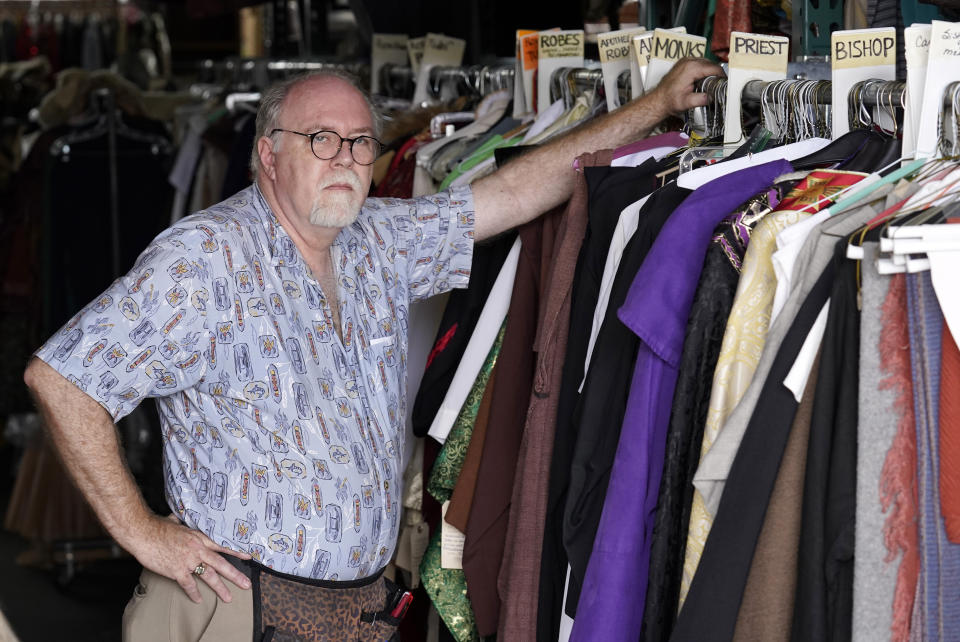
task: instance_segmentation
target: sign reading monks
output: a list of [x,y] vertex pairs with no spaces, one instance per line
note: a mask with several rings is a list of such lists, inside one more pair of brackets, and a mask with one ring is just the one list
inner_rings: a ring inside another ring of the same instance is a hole
[[644,81],[645,90],[649,91],[656,87],[677,61],[685,57],[704,57],[706,47],[706,38],[684,33],[678,33],[664,29],[655,29],[654,34],[650,60]]

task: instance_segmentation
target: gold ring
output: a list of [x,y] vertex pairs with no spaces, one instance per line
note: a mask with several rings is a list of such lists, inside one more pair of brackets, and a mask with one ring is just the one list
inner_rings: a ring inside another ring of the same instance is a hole
[[200,562],[195,568],[192,572],[192,574],[199,576],[203,574],[205,571],[205,566],[203,562]]

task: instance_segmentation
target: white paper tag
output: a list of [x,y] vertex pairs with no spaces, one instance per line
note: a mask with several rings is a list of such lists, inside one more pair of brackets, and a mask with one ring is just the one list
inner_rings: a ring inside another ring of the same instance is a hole
[[913,158],[916,151],[916,143],[920,125],[920,119],[929,54],[932,25],[915,25],[905,28],[904,33],[905,56],[907,71],[902,148],[902,154],[905,159]]
[[[632,53],[633,49],[632,42],[633,37],[644,32],[644,28],[620,30],[598,35],[598,45],[602,71],[608,111],[612,111],[620,106],[620,100],[617,82],[619,75],[623,72],[631,69],[631,60],[636,65],[636,58]],[[634,97],[640,94],[633,93]]]
[[733,32],[730,36],[729,64],[724,134],[724,143],[730,145],[742,142],[746,135],[741,126],[741,105],[742,91],[747,82],[753,80],[770,81],[786,79],[788,59],[789,41],[786,37]]
[[426,37],[421,37],[417,38],[408,39],[407,46],[410,64],[415,76],[419,73],[421,62],[423,55],[426,42]]
[[[856,83],[869,79],[896,80],[896,28],[889,28],[836,31],[831,34],[832,96],[832,137],[835,139],[850,131],[847,107],[849,92]],[[874,121],[886,128],[892,129],[894,124],[882,110],[878,109],[874,111]]]
[[413,98],[414,104],[419,104],[429,99],[429,77],[431,68],[435,66],[459,66],[462,62],[466,41],[441,34],[428,33],[425,37],[425,44]]
[[544,111],[551,105],[550,94],[550,84],[552,75],[555,70],[565,67],[581,68],[584,63],[584,30],[540,32],[538,39],[537,103],[537,113]]
[[653,43],[650,60],[644,81],[644,89],[648,92],[654,89],[675,64],[679,60],[685,57],[701,57],[705,56],[706,41],[705,37],[676,32],[659,28],[654,31]]
[[391,64],[404,66],[409,64],[409,56],[407,45],[409,38],[404,34],[373,34],[371,64],[371,85],[370,90],[372,94],[377,94],[381,91],[379,83],[380,69],[386,64]]
[[442,505],[441,532],[441,567],[447,569],[462,569],[462,559],[465,539],[465,535],[453,526],[446,522],[445,517],[450,502],[446,501]]
[[649,63],[653,40],[653,32],[646,32],[632,38],[634,60],[639,78],[631,78],[635,87],[638,82],[645,92],[646,80],[646,74]]
[[938,128],[939,115],[943,102],[944,91],[949,84],[960,79],[960,23],[952,23],[941,21],[933,21],[931,34],[929,54],[917,141],[916,158],[932,158],[939,155],[938,144],[939,135]]

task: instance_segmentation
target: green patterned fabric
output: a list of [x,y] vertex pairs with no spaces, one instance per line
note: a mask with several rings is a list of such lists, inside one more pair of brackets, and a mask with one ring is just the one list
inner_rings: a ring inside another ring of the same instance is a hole
[[[438,502],[443,503],[449,500],[457,481],[468,449],[479,408],[501,347],[506,321],[499,333],[437,458],[428,481],[427,490]],[[444,569],[441,565],[441,529],[437,528],[432,538],[420,566],[421,580],[436,609],[457,642],[477,642],[479,638],[471,605],[467,596],[466,580],[462,569]]]

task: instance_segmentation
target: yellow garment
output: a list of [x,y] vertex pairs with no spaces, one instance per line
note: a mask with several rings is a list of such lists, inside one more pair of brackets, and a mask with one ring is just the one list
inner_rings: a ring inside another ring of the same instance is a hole
[[[776,211],[758,223],[751,235],[734,301],[725,331],[719,357],[714,375],[701,452],[701,461],[716,439],[726,419],[734,409],[749,386],[763,350],[777,284],[771,256],[776,250],[776,235],[782,230],[810,216],[811,212]],[[713,519],[699,492],[695,489],[689,524],[679,605],[682,606],[699,563]]]

